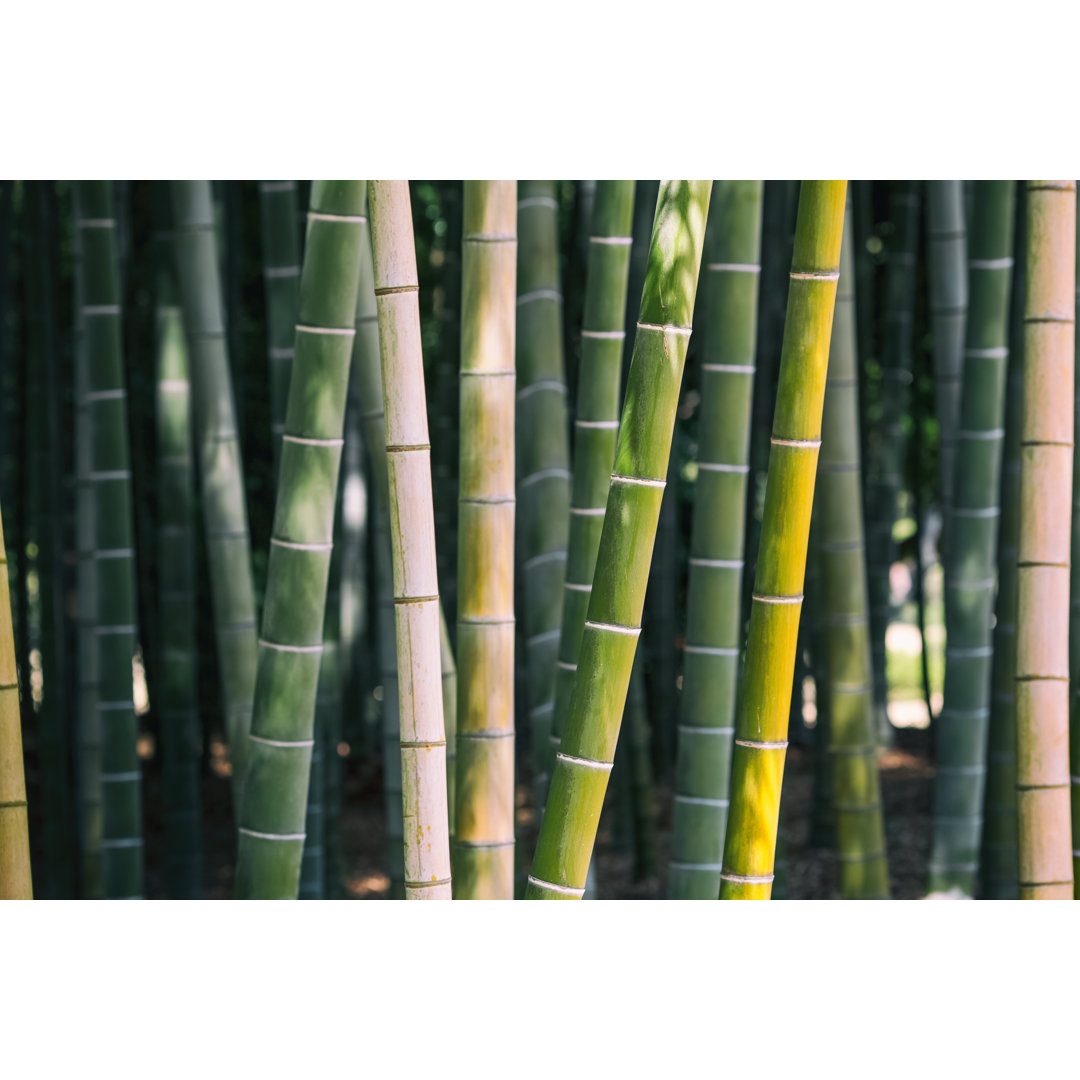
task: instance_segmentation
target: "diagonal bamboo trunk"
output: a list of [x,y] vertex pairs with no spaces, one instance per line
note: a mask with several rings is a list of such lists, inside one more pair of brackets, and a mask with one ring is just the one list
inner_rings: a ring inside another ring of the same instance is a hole
[[1015,182],[1011,181],[978,181],[975,190],[969,253],[969,299],[956,453],[952,536],[947,545],[946,674],[943,706],[937,721],[937,764],[934,788],[934,817],[928,891],[973,896],[980,848],[989,720],[993,614],[1007,359],[1009,301],[1012,266]]
[[240,812],[236,897],[295,899],[298,893],[328,580],[359,277],[360,244],[364,235],[365,186],[363,181],[316,181],[312,187],[289,396],[267,577],[247,769]]
[[1016,675],[1019,883],[1020,899],[1068,899],[1073,897],[1073,877],[1068,746],[1069,662],[1069,595],[1074,416],[1076,245],[1076,181],[1027,181],[1027,213],[1024,388],[1021,439],[1020,533],[1018,563],[1018,628]]
[[676,410],[686,354],[711,189],[710,181],[663,181],[654,221],[648,265],[619,435],[573,691],[526,893],[530,899],[576,899],[582,897],[617,739],[638,639],[648,572],[664,488]]
[[715,899],[718,895],[727,816],[736,689],[742,633],[742,581],[760,268],[763,184],[759,181],[714,181],[707,240],[709,261],[705,269],[705,342],[702,362],[699,448],[689,562],[687,630],[684,662],[682,714],[678,732],[668,896],[673,899]]
[[513,898],[514,847],[514,649],[515,389],[516,181],[466,181],[464,203],[461,334],[458,613],[457,628],[458,720],[454,879],[457,899],[509,899]]
[[737,716],[732,770],[731,801],[721,877],[721,899],[768,899],[771,893],[779,806],[809,528],[820,439],[822,410],[843,230],[846,181],[803,181],[800,193],[759,552],[755,577],[742,705]]
[[407,899],[451,899],[446,772],[446,754],[440,654],[440,623],[429,439],[421,347],[417,273],[408,181],[369,181],[369,196],[381,359],[392,542],[398,670],[407,676],[400,681],[399,720],[403,793],[405,893]]

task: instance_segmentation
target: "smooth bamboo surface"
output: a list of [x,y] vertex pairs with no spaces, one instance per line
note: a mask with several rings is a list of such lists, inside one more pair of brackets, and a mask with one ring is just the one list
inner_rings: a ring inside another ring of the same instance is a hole
[[678,724],[668,894],[670,899],[716,899],[720,890],[720,876],[727,819],[735,706],[742,633],[742,582],[760,272],[763,186],[761,181],[714,181],[705,242],[707,253],[703,287],[705,316],[698,457],[689,555],[688,606],[681,716]]
[[408,181],[369,181],[369,199],[382,374],[391,530],[399,687],[400,750],[403,782],[405,889],[406,899],[451,899],[451,886],[439,602],[428,424],[421,343],[416,259]]
[[613,760],[640,630],[640,621],[667,470],[676,411],[689,338],[711,190],[711,182],[672,180],[661,183],[617,446],[574,686],[526,892],[529,899],[579,899],[583,896],[600,814]]
[[803,181],[800,193],[760,542],[752,603],[743,697],[737,714],[729,815],[721,878],[720,899],[768,899],[771,894],[780,799],[808,537],[821,432],[821,421],[844,222],[846,181]]
[[[1080,898],[1080,613],[1080,572],[1070,575],[1070,681],[1071,685],[1070,736],[1071,827],[1073,851],[1074,898]],[[1071,565],[1080,565],[1080,470],[1075,469],[1075,447],[1077,440],[1076,424],[1080,421],[1080,385],[1077,385],[1074,406],[1074,445],[1073,516],[1071,540]],[[1080,311],[1080,217],[1078,217],[1077,276],[1076,309]],[[1074,378],[1080,378],[1080,338],[1075,343],[1076,350]]]
[[1076,247],[1076,181],[1027,181],[1027,277],[1025,295],[1025,354],[1021,449],[1020,528],[1018,563],[1018,628],[1016,674],[1019,891],[1021,899],[1072,899],[1073,881],[1069,757],[1069,615],[1074,413]]

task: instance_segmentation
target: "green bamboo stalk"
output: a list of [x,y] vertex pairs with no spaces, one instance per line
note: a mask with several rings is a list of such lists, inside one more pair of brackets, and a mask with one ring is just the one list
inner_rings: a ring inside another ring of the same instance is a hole
[[843,230],[846,181],[803,181],[800,193],[762,527],[752,604],[743,695],[737,716],[732,771],[731,798],[721,878],[720,899],[769,899],[771,888],[792,681],[816,468],[820,443],[822,411]]
[[518,572],[523,582],[524,630],[527,670],[527,703],[531,732],[533,775],[537,806],[543,806],[553,765],[552,734],[556,670],[570,528],[570,457],[567,432],[567,391],[564,368],[562,295],[559,271],[558,210],[554,181],[521,181],[518,186],[517,312],[516,355],[517,380],[515,449],[518,465]]
[[848,200],[822,418],[822,446],[819,464],[817,541],[821,580],[819,595],[826,681],[829,689],[829,739],[836,846],[843,899],[888,899],[889,885],[874,723],[864,535],[859,450],[857,333],[855,312],[854,233],[852,206]]
[[162,232],[156,311],[157,462],[158,466],[157,577],[161,654],[161,680],[154,709],[161,718],[162,781],[165,823],[165,895],[178,899],[197,899],[203,895],[201,787],[201,730],[198,711],[198,679],[196,631],[195,497],[189,361],[181,310],[176,301],[170,254],[172,236]]
[[80,233],[81,314],[85,333],[86,393],[91,486],[94,505],[93,575],[95,579],[97,656],[97,710],[100,735],[101,837],[101,880],[105,898],[140,898],[143,893],[143,860],[141,768],[137,752],[137,726],[133,698],[132,663],[137,644],[134,550],[126,395],[122,350],[119,270],[112,185],[109,181],[79,182],[77,229]]
[[281,438],[284,428],[290,376],[294,352],[293,343],[297,314],[300,263],[299,236],[296,226],[298,209],[296,181],[261,181],[259,185],[262,234],[262,259],[267,321],[267,340],[270,377],[270,402],[274,457],[274,475],[276,480],[280,462]]
[[[1080,572],[1070,576],[1070,681],[1072,698],[1070,714],[1069,741],[1071,801],[1071,825],[1073,851],[1074,898],[1080,898],[1080,614]],[[1071,565],[1080,566],[1080,470],[1076,470],[1074,458],[1073,493],[1073,515],[1071,541]],[[1080,420],[1080,383],[1077,383],[1074,404],[1074,448],[1079,440],[1075,426]],[[1077,278],[1076,309],[1080,311],[1080,232],[1077,238]],[[1080,371],[1080,355],[1074,356],[1074,379]],[[1080,339],[1075,346],[1080,354]]]
[[927,271],[929,282],[935,382],[935,394],[945,538],[951,535],[956,452],[956,431],[959,426],[965,328],[968,302],[968,276],[966,270],[967,239],[965,224],[962,180],[927,181]]
[[446,752],[441,671],[438,585],[428,424],[422,358],[416,260],[408,181],[370,181],[371,230],[379,329],[391,522],[398,670],[408,674],[400,683],[399,720],[403,791],[405,890],[407,900],[451,899],[450,856],[447,809]]
[[582,897],[617,739],[638,639],[646,585],[663,492],[689,335],[712,183],[674,180],[661,183],[619,436],[572,695],[526,893],[531,899],[573,899]]
[[684,665],[682,713],[678,733],[668,894],[671,899],[715,899],[718,895],[727,816],[736,689],[742,633],[742,581],[761,251],[763,184],[759,181],[715,181],[713,186],[704,297],[706,316],[701,385],[699,444],[689,563],[687,628]]
[[364,237],[365,182],[361,181],[315,181],[312,186],[289,397],[267,577],[247,769],[240,812],[236,889],[237,898],[296,898],[298,894],[327,589],[358,290],[361,241]]
[[0,520],[0,899],[33,899],[31,872],[27,802],[23,758],[18,679],[16,668],[6,550],[3,543],[3,528]]
[[191,368],[194,417],[217,656],[232,776],[234,811],[240,811],[256,674],[257,636],[243,469],[232,382],[229,371],[211,189],[208,181],[171,181],[177,268]]
[[998,587],[995,611],[984,823],[981,860],[982,896],[987,899],[1018,899],[1015,676],[1016,670],[1017,550],[1019,531],[1021,402],[1023,392],[1025,252],[1026,248],[1026,205],[1024,185],[1017,185],[1014,236],[1015,260],[1011,290],[1010,339],[1006,389],[998,559]]
[[1018,562],[1018,622],[1016,674],[1019,893],[1021,899],[1071,899],[1074,893],[1069,770],[1069,591],[1073,473],[1076,253],[1076,181],[1027,181],[1027,208],[1024,369],[1021,439],[1020,531]]
[[[657,830],[650,727],[642,664],[642,652],[638,650],[632,667],[624,713],[629,754],[626,764],[629,768],[630,808],[633,824],[634,878],[639,881],[652,877],[656,871],[656,834]],[[591,898],[594,888],[587,875],[586,884],[586,898]]]
[[514,852],[514,619],[515,429],[516,223],[517,185],[515,181],[466,181],[464,200],[461,331],[459,537],[457,648],[458,680],[456,814],[454,875],[456,899],[511,899],[513,895]]
[[884,409],[877,454],[867,462],[867,542],[876,723],[881,738],[887,740],[892,732],[887,713],[888,695],[885,638],[892,615],[890,596],[890,570],[897,551],[893,533],[903,481],[906,439],[902,421],[907,411],[912,380],[916,252],[918,239],[920,202],[917,181],[895,181],[891,186],[889,205],[894,231],[886,268],[883,315],[884,335],[881,352],[881,392]]
[[1015,187],[1014,181],[980,181],[976,183],[969,249],[969,304],[966,328],[954,482],[953,535],[947,545],[946,672],[943,706],[937,721],[933,835],[929,869],[929,892],[973,896],[981,841],[989,721],[993,615],[1008,342],[1009,301],[1012,265]]

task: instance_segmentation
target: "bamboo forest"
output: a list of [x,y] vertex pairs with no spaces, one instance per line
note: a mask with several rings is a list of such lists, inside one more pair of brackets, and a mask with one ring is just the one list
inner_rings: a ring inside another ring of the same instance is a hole
[[565,181],[93,181],[0,181],[0,809],[0,899],[1072,899],[1080,874],[1080,577],[1069,573],[1080,539],[1080,472],[1075,471],[1077,242],[1076,181]]

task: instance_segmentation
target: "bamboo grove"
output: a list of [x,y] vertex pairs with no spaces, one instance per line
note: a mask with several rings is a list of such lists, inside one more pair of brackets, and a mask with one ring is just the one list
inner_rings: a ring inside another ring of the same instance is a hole
[[1080,877],[1080,583],[1070,568],[1080,541],[1080,470],[1076,470],[1078,247],[1075,181],[265,181],[0,181],[0,898],[83,899],[1073,898]]

